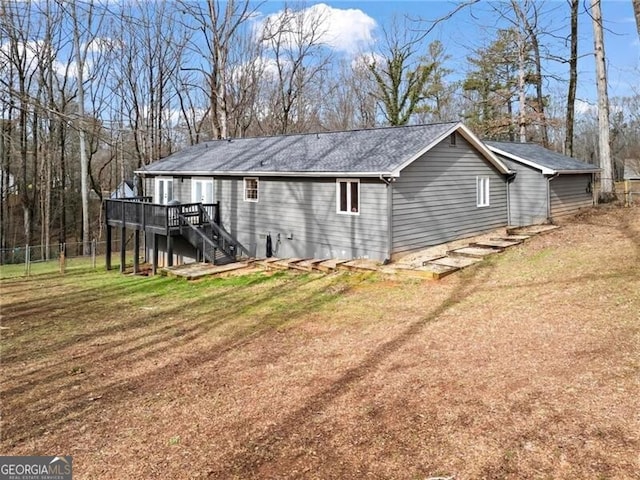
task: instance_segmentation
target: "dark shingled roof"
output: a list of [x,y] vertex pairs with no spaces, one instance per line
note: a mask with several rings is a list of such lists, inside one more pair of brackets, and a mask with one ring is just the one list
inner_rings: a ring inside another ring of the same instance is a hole
[[[291,174],[320,175],[324,173],[378,175],[396,172],[423,150],[457,130],[467,137],[474,137],[462,124],[455,122],[437,124],[381,128],[322,133],[303,134],[210,141],[190,147],[151,164],[138,172],[153,174],[173,173],[190,174]],[[494,157],[491,161],[498,164],[498,169],[507,169]],[[486,149],[488,157],[494,156]]]
[[[598,167],[555,152],[536,144],[530,143],[499,142],[495,141],[486,141],[487,146],[496,154],[506,154],[505,157],[515,161],[524,160],[533,166],[541,170],[545,173],[587,173],[599,171]],[[552,172],[545,172],[543,170],[552,170]]]

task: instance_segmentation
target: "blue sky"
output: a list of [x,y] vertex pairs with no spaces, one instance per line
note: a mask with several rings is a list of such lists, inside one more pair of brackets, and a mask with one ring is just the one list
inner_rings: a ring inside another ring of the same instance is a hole
[[[366,45],[381,37],[381,26],[388,25],[394,16],[401,18],[406,15],[431,21],[441,17],[455,8],[456,2],[436,0],[395,1],[369,0],[364,1],[346,0],[326,0],[322,2],[306,1],[305,6],[310,7],[322,3],[330,7],[328,19],[336,38],[334,48],[345,54],[353,54],[356,45],[366,50]],[[609,96],[625,96],[640,92],[640,45],[634,19],[631,0],[603,0],[602,5],[605,28],[605,49],[608,60]],[[459,12],[452,18],[442,23],[433,31],[428,40],[440,40],[451,57],[447,66],[456,72],[453,77],[463,77],[467,69],[466,58],[473,49],[489,43],[496,30],[507,25],[495,14],[489,1],[483,0],[471,7]],[[584,12],[584,5],[590,1],[582,1],[579,25],[580,45],[578,98],[589,103],[595,101],[592,24],[590,16]],[[553,31],[555,37],[568,36],[569,22],[569,8],[566,0],[548,0],[540,3],[543,15],[541,23]],[[541,42],[550,44],[554,54],[564,54],[568,49],[560,38],[544,37]],[[547,64],[548,72],[568,79],[567,65],[551,62]],[[260,7],[261,12],[267,15],[282,8],[283,2],[273,0]],[[567,86],[551,82],[548,87],[562,92]],[[345,44],[345,48],[338,47],[340,42]],[[509,2],[502,2],[506,8]]]

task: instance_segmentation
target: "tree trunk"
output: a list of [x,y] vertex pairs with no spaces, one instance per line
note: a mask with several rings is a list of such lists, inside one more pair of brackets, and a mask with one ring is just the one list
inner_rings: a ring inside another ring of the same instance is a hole
[[527,139],[526,134],[526,126],[527,122],[526,117],[526,84],[525,61],[525,47],[523,38],[519,38],[518,55],[518,84],[519,106],[519,139],[520,143],[526,143]]
[[544,102],[543,87],[543,83],[541,61],[540,48],[537,36],[533,30],[530,30],[529,33],[534,55],[536,74],[536,78],[535,82],[536,86],[537,108],[537,112],[541,128],[543,147],[549,147],[548,128]]
[[566,126],[564,148],[566,155],[573,157],[574,153],[573,140],[574,134],[575,101],[576,97],[577,77],[578,49],[578,18],[579,0],[571,0],[571,21],[569,71],[569,82],[566,113]]
[[636,23],[638,34],[640,38],[640,0],[632,0]]
[[606,61],[604,45],[602,17],[600,0],[591,0],[594,37],[595,58],[596,66],[596,76],[598,100],[598,128],[599,132],[598,139],[600,166],[602,168],[601,179],[601,188],[600,199],[603,201],[610,201],[615,199],[613,163],[610,150],[609,113],[609,105],[607,85]]
[[73,38],[77,76],[77,80],[78,90],[77,94],[78,112],[78,127],[80,157],[81,179],[82,229],[82,233],[83,255],[90,255],[90,239],[89,218],[90,214],[89,205],[89,159],[87,154],[86,135],[84,124],[84,118],[85,114],[84,105],[85,100],[83,79],[84,59],[81,49],[80,34],[80,25],[75,2],[72,2],[72,11],[74,27]]

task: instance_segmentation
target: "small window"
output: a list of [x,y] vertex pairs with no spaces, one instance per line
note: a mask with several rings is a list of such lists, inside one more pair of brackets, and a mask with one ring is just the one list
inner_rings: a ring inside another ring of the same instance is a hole
[[359,180],[349,180],[337,179],[337,212],[339,213],[356,215],[359,214]]
[[490,205],[490,177],[476,177],[477,197],[477,207],[484,207]]
[[258,178],[246,177],[244,180],[244,200],[250,202],[258,202]]
[[456,145],[457,138],[455,132],[449,136],[449,142],[451,147],[455,147]]

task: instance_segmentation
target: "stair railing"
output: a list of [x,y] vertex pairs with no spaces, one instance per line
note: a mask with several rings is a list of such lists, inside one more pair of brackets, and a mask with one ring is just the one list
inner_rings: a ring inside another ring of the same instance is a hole
[[238,251],[251,258],[251,256],[248,250],[239,242],[228,233],[224,228],[217,224],[212,220],[204,207],[200,205],[201,212],[203,220],[210,225],[217,239],[218,247],[227,255],[235,260],[237,257]]

